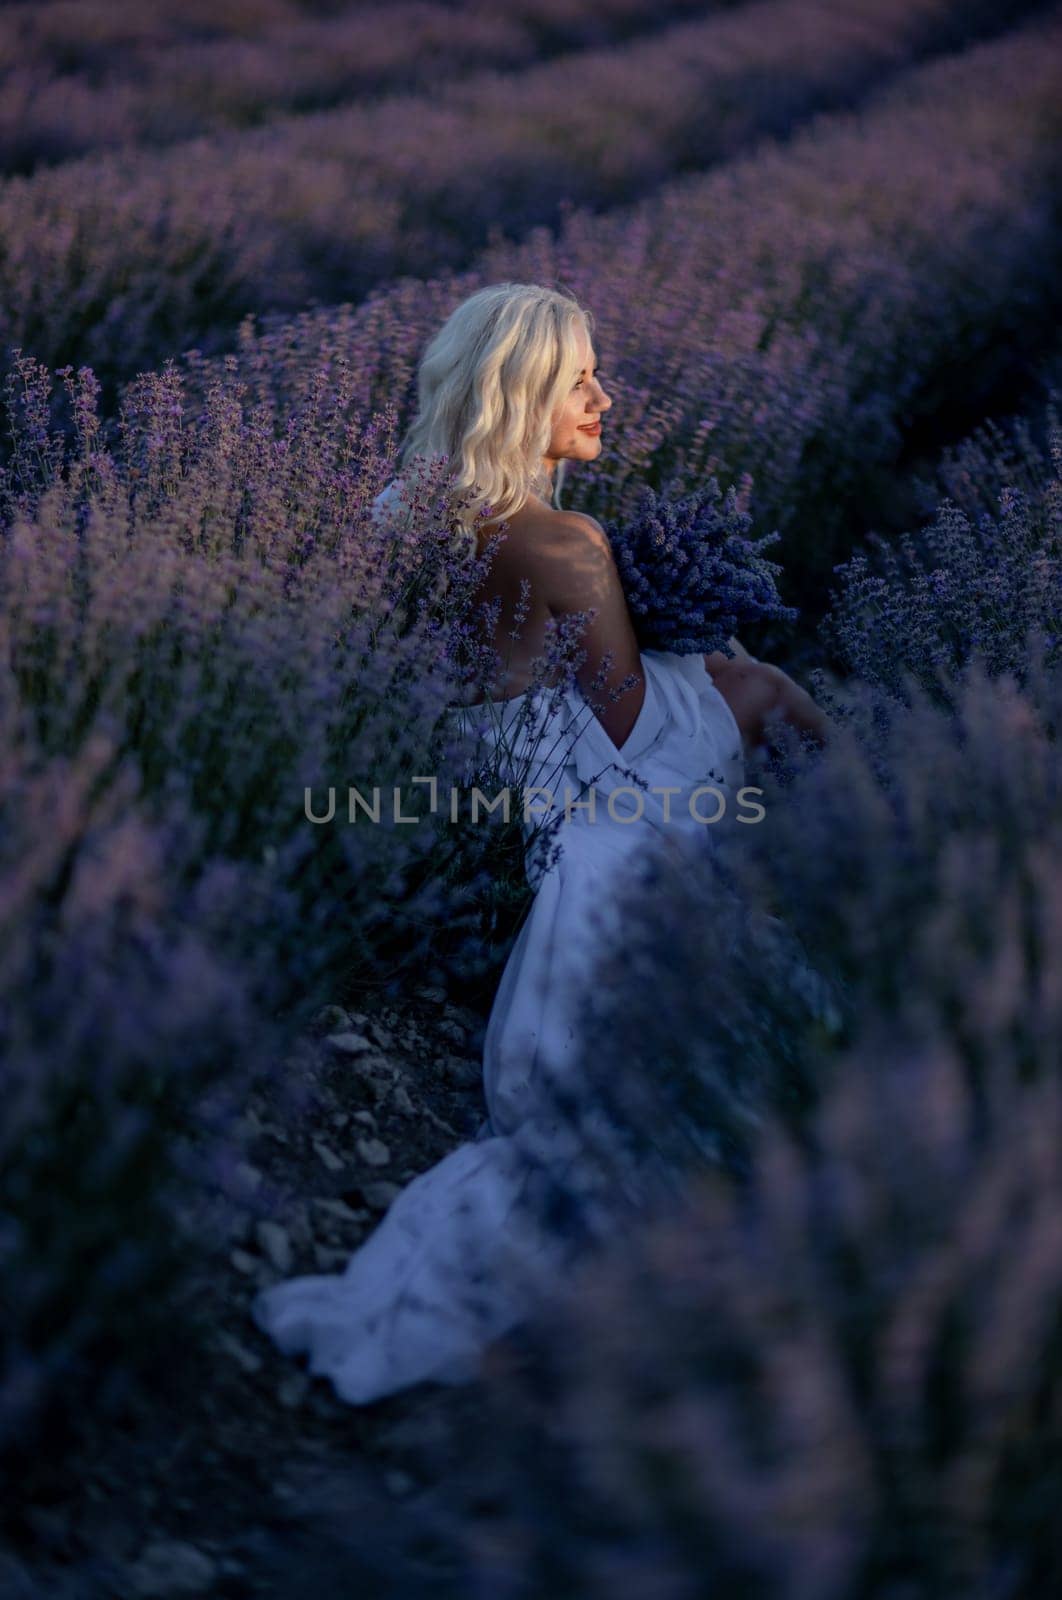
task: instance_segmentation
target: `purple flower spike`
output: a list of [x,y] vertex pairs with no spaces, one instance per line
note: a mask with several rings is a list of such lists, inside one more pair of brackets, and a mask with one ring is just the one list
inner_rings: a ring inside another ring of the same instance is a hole
[[624,526],[609,526],[607,530],[640,646],[684,654],[708,653],[723,646],[737,627],[766,618],[796,619],[797,609],[783,605],[774,583],[780,567],[762,556],[761,550],[781,537],[777,530],[756,540],[749,538],[752,517],[738,509],[736,490],[731,486],[724,497],[714,476],[704,487],[678,500],[668,500],[647,487],[637,514]]

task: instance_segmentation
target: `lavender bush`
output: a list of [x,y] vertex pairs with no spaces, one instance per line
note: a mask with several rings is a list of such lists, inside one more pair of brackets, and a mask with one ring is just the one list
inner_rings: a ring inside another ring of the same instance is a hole
[[1062,650],[1062,438],[1056,389],[1047,408],[1047,457],[1037,449],[1027,428],[1016,436],[1023,446],[1017,462],[998,432],[985,431],[965,446],[945,472],[947,484],[966,497],[969,511],[948,497],[926,528],[891,543],[877,536],[839,568],[839,591],[820,632],[849,672],[902,696],[910,678],[947,703],[950,677],[976,655],[992,676],[1009,671],[1020,681],[1025,677],[1031,634],[1042,636],[1048,661],[1057,664]]
[[172,806],[166,818],[150,819],[139,806],[140,774],[118,738],[95,731],[71,757],[48,759],[29,733],[5,651],[0,667],[0,820],[0,1089],[5,1107],[0,1143],[0,1476],[22,1485],[42,1455],[61,1459],[63,1448],[101,1418],[120,1422],[144,1395],[192,1381],[212,1331],[189,1292],[192,1270],[227,1245],[235,1201],[254,1210],[255,1201],[237,1172],[242,1148],[233,1121],[252,1075],[278,1071],[288,1032],[272,1018],[283,991],[266,946],[240,960],[217,935],[227,922],[254,921],[264,889],[257,873],[216,858],[203,860],[195,820]]
[[[443,803],[433,815],[414,775],[435,773],[441,795],[461,778],[471,741],[447,722],[448,709],[486,663],[458,661],[458,628],[480,574],[453,540],[444,496],[426,494],[413,539],[378,536],[367,511],[381,478],[391,474],[392,420],[378,415],[352,429],[343,416],[348,395],[324,392],[287,419],[244,410],[241,386],[230,377],[213,385],[200,416],[186,416],[179,374],[147,375],[128,391],[112,449],[103,439],[93,374],[63,375],[68,404],[78,417],[79,446],[63,471],[61,442],[46,430],[50,376],[22,357],[6,398],[15,446],[0,492],[11,523],[0,550],[8,647],[27,715],[48,754],[70,754],[102,717],[136,754],[151,804],[189,803],[201,821],[204,850],[263,865],[278,895],[293,897],[271,933],[295,990],[308,996],[327,976],[354,984],[398,983],[409,962],[423,962],[441,904],[438,877],[458,842]],[[399,787],[401,815],[421,817],[422,827],[397,826],[392,793]],[[347,792],[351,786],[376,807],[374,822]]]
[[[161,151],[120,150],[6,182],[0,189],[0,232],[15,244],[0,268],[0,347],[17,344],[47,363],[89,364],[107,386],[194,344],[211,354],[228,347],[236,321],[249,312],[301,310],[311,297],[348,301],[392,276],[459,267],[500,228],[516,232],[558,218],[558,200],[600,207],[646,192],[674,173],[718,161],[765,132],[784,132],[797,117],[850,98],[906,59],[962,36],[969,8],[948,0],[863,0],[840,16],[829,6],[811,26],[806,0],[771,0],[754,8],[679,26],[651,44],[618,45],[595,58],[545,64],[517,77],[486,75],[477,87],[464,80],[443,93],[272,121],[268,127],[189,141]],[[1043,50],[1022,72],[1022,87],[1036,108],[1036,78],[1047,73]],[[999,25],[995,7],[977,7],[984,28]],[[703,224],[695,226],[697,254],[706,246]],[[598,301],[610,297],[606,280],[598,282]]]
[[783,606],[774,584],[779,567],[760,552],[781,536],[776,532],[749,539],[752,518],[738,509],[736,492],[732,487],[724,497],[714,477],[705,487],[677,501],[668,502],[648,487],[637,515],[625,525],[606,529],[640,646],[679,653],[708,653],[724,647],[737,627],[769,617],[795,619],[796,609]]
[[[479,1471],[465,1472],[458,1504],[472,1519],[467,1543],[476,1573],[464,1592],[513,1600],[549,1592],[573,1600],[613,1594],[618,1582],[636,1600],[759,1596],[766,1600],[890,1600],[900,1594],[980,1600],[1049,1592],[1060,1554],[1053,1508],[1062,1485],[1058,1430],[1062,1257],[1055,1220],[1062,1193],[1060,1088],[1056,1075],[1023,1086],[1003,1056],[991,1122],[985,1127],[980,1099],[946,1038],[918,1044],[883,1026],[845,1061],[804,1143],[773,1120],[762,1130],[753,1182],[740,1194],[717,1175],[694,1180],[681,1204],[626,1235],[564,1287],[527,1340],[520,1365],[497,1366],[490,1411],[479,1422]],[[1005,968],[1022,965],[1021,935],[1013,923],[1000,929],[994,953]],[[1057,917],[1044,952],[1058,966]],[[1057,855],[1049,886],[1059,894]]]

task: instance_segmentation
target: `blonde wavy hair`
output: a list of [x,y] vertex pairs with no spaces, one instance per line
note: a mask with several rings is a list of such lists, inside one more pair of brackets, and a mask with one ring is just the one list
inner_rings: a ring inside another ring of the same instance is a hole
[[[578,371],[578,330],[593,332],[593,317],[571,294],[540,285],[505,282],[477,290],[456,308],[425,349],[418,370],[418,409],[398,455],[401,470],[416,473],[417,457],[446,455],[450,463],[450,486],[461,506],[456,514],[461,528],[470,534],[476,514],[489,505],[492,521],[507,518],[533,493],[549,490],[542,459],[549,446],[552,413],[565,397]],[[551,503],[559,509],[565,464],[562,460],[556,469]]]

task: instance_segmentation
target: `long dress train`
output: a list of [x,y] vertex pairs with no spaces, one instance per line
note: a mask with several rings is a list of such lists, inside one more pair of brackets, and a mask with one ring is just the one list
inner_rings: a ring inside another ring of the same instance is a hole
[[[549,1086],[575,1067],[577,1010],[592,974],[598,939],[623,937],[609,895],[622,885],[650,840],[693,836],[705,849],[734,819],[745,774],[740,731],[701,657],[643,650],[646,694],[636,724],[619,751],[577,690],[536,690],[493,705],[495,729],[526,788],[548,787],[554,797],[560,855],[551,860],[534,814],[524,825],[526,870],[535,896],[500,980],[484,1040],[484,1086],[488,1117],[476,1135],[407,1185],[342,1273],[296,1277],[261,1291],[252,1304],[253,1321],[287,1354],[307,1352],[309,1372],[329,1377],[340,1399],[364,1404],[424,1380],[457,1384],[476,1378],[486,1346],[523,1319],[571,1261],[571,1241],[543,1222],[540,1187],[544,1173],[578,1186],[580,1152],[550,1103]],[[642,792],[621,769],[632,769],[651,789]]]

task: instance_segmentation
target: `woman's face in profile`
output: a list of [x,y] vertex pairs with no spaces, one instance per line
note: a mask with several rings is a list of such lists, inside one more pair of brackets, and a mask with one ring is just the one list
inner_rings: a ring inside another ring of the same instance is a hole
[[602,415],[613,403],[601,385],[596,370],[596,354],[586,328],[581,328],[579,335],[576,369],[571,373],[567,398],[553,414],[551,437],[546,460],[553,462],[563,459],[594,460],[601,452]]

